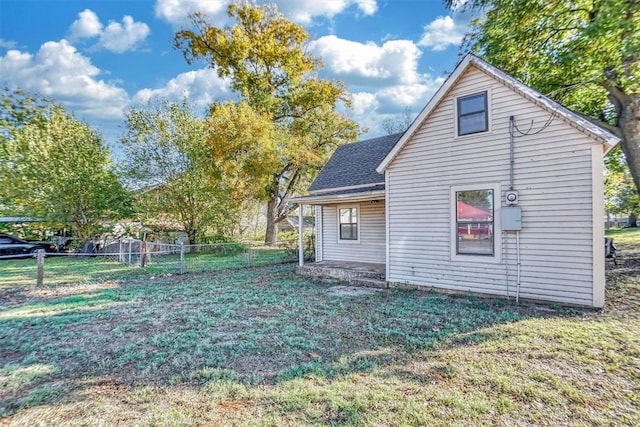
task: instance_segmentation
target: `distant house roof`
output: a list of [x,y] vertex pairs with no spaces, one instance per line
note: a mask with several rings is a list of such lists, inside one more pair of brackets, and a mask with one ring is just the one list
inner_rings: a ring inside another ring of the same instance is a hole
[[457,204],[457,212],[458,220],[464,219],[474,221],[488,221],[493,217],[491,212],[466,203],[458,199]]
[[0,223],[13,223],[34,222],[45,222],[45,220],[40,218],[26,217],[0,217]]
[[340,146],[338,148],[309,188],[309,194],[316,194],[330,192],[334,194],[347,192],[351,192],[355,189],[373,187],[381,184],[384,191],[384,175],[376,172],[376,168],[389,152],[400,138],[402,133],[389,135]]
[[[279,231],[297,231],[298,227],[299,217],[295,215],[287,217],[287,219],[279,223]],[[305,229],[314,228],[315,226],[315,217],[306,215],[303,218],[303,225]]]

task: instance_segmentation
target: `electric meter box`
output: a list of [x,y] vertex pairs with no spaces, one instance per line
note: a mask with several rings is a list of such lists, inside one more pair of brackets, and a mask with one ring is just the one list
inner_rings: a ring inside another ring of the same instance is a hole
[[501,210],[501,227],[502,231],[520,231],[522,228],[522,212],[520,207],[502,207]]

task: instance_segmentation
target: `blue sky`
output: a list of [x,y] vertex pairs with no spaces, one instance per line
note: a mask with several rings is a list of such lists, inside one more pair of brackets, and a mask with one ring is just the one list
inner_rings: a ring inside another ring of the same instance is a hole
[[[173,36],[176,31],[189,26],[188,12],[198,10],[205,12],[213,24],[229,25],[226,15],[227,0],[111,0],[93,1],[57,0],[0,0],[0,79],[3,86],[18,87],[54,98],[102,133],[116,153],[127,109],[156,95],[177,100],[185,96],[204,111],[211,102],[233,98],[229,85],[203,63],[186,64],[181,52],[173,48]],[[325,62],[322,76],[344,81],[355,99],[349,115],[369,131],[367,137],[384,134],[380,124],[385,119],[399,116],[407,106],[416,116],[458,61],[458,46],[469,22],[469,15],[446,10],[440,0],[281,0],[275,2],[286,17],[304,26],[312,38],[308,48]]]

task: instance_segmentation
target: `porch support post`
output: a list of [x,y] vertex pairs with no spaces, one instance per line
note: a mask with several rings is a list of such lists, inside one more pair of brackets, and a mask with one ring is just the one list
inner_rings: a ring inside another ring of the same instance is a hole
[[303,231],[304,227],[303,220],[303,205],[299,203],[299,222],[298,226],[299,238],[298,247],[299,245],[299,266],[304,266],[304,244]]

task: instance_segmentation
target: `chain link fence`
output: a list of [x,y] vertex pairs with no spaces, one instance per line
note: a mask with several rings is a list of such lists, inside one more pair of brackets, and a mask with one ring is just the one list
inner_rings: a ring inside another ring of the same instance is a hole
[[[286,240],[278,242],[275,246],[266,246],[260,242],[247,242],[189,245],[148,242],[132,239],[121,239],[88,245],[89,252],[67,253],[48,253],[40,261],[40,268],[35,254],[16,256],[0,256],[0,286],[22,285],[43,283],[44,285],[89,283],[99,281],[130,279],[189,273],[213,271],[232,268],[247,268],[257,266],[296,262],[298,258],[298,240]],[[305,258],[310,261],[314,255],[313,238],[307,237],[305,241]]]

